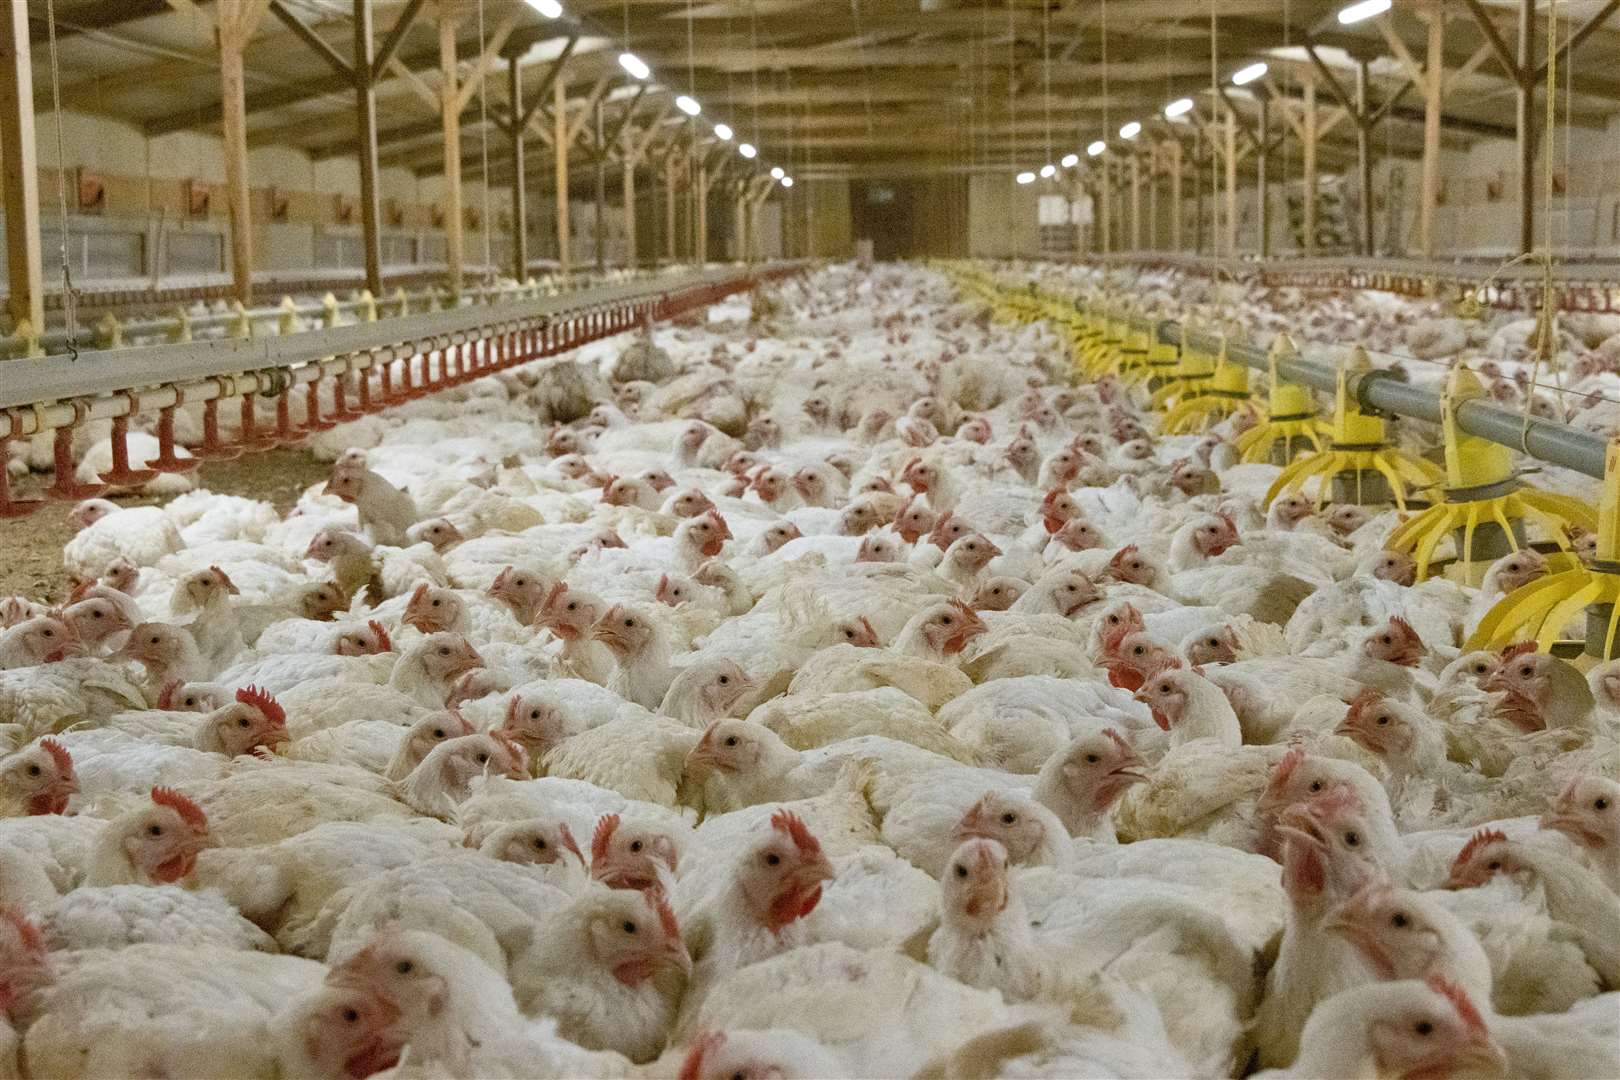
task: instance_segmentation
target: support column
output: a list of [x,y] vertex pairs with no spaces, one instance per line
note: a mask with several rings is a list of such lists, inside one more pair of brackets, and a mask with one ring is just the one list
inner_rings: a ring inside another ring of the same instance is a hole
[[1303,188],[1303,249],[1307,255],[1314,255],[1317,245],[1319,180],[1318,175],[1318,114],[1316,106],[1316,81],[1312,78],[1304,82],[1304,107],[1303,118],[1304,136],[1302,140]]
[[1421,255],[1426,261],[1435,259],[1434,213],[1438,197],[1441,139],[1442,99],[1444,84],[1444,11],[1437,9],[1427,14],[1428,28],[1426,67],[1423,165],[1419,211],[1419,231]]
[[560,74],[553,84],[553,118],[555,166],[556,211],[559,271],[565,279],[572,271],[570,233],[569,176],[568,172],[569,136],[566,112],[566,89],[563,78]]
[[1182,248],[1182,222],[1183,208],[1181,143],[1178,139],[1170,144],[1171,213],[1170,232],[1170,249],[1179,252]]
[[1100,250],[1104,254],[1110,254],[1112,250],[1112,197],[1108,156],[1105,154],[1099,158],[1099,187],[1100,201],[1099,229],[1101,240]]
[[1141,152],[1133,152],[1131,158],[1130,176],[1131,196],[1131,240],[1130,249],[1134,251],[1142,251],[1142,241],[1141,226],[1142,222],[1141,191]]
[[1204,249],[1204,224],[1205,216],[1202,172],[1200,158],[1204,152],[1203,144],[1205,140],[1201,124],[1195,136],[1195,148],[1194,159],[1192,163],[1195,186],[1195,231],[1194,250],[1196,254],[1202,254]]
[[1516,125],[1519,168],[1520,224],[1520,254],[1529,253],[1534,247],[1535,206],[1534,175],[1537,135],[1534,101],[1535,95],[1535,0],[1520,0],[1517,61],[1519,86],[1516,92]]
[[627,236],[625,267],[634,269],[637,263],[635,168],[635,161],[633,153],[626,147],[623,163],[623,205]]
[[1373,254],[1374,244],[1371,147],[1371,127],[1369,123],[1368,92],[1368,60],[1358,59],[1356,69],[1356,112],[1358,167],[1361,206],[1358,253],[1369,257]]
[[1148,162],[1149,166],[1148,183],[1149,207],[1148,249],[1158,249],[1159,191],[1159,145],[1155,144],[1150,148]]
[[[216,34],[220,57],[222,116],[222,136],[230,233],[232,282],[235,298],[246,307],[252,304],[253,241],[246,127],[244,49],[268,9],[267,2],[244,0],[236,5],[220,5],[216,13]],[[38,250],[37,236],[33,245]]]
[[36,335],[44,329],[40,218],[28,7],[22,3],[11,3],[0,20],[0,57],[4,70],[0,74],[0,153],[4,169],[4,206],[9,282],[8,312],[12,329],[26,320]]
[[665,182],[665,232],[664,241],[666,258],[673,264],[677,259],[676,206],[677,157],[673,149],[665,160],[666,177]]
[[695,189],[696,231],[694,258],[699,268],[706,268],[708,253],[707,235],[708,169],[706,160],[698,164]]
[[605,178],[607,150],[604,140],[603,122],[601,97],[599,95],[595,104],[595,144],[596,149],[595,188],[595,259],[597,274],[605,274],[606,268],[605,239]]
[[359,160],[361,189],[360,207],[366,286],[374,296],[380,296],[382,292],[380,236],[381,220],[379,193],[375,90],[372,76],[374,52],[371,0],[354,0],[354,65],[357,99],[358,144],[356,149]]
[[1259,231],[1258,251],[1262,259],[1270,257],[1269,216],[1269,195],[1267,170],[1269,127],[1269,98],[1263,93],[1260,97],[1258,124],[1260,129],[1257,150],[1257,215]]
[[463,203],[462,189],[459,87],[456,51],[456,38],[459,16],[451,4],[441,4],[438,26],[441,76],[440,93],[444,175],[442,214],[446,248],[447,273],[452,294],[459,296],[463,287],[464,264]]
[[520,55],[515,53],[508,56],[508,89],[509,111],[512,121],[510,132],[513,175],[512,186],[512,217],[513,221],[512,252],[513,271],[516,282],[523,283],[528,277],[526,178],[524,147],[524,125],[520,122],[524,112]]
[[1226,189],[1225,196],[1225,212],[1223,226],[1223,247],[1222,257],[1231,258],[1236,255],[1237,213],[1237,122],[1234,110],[1227,108],[1225,112],[1224,139]]

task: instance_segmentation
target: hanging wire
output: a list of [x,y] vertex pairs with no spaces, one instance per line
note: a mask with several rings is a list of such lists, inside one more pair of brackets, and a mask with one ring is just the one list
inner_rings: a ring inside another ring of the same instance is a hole
[[[48,42],[57,160],[56,166],[60,229],[59,250],[62,279],[63,307],[67,333],[66,345],[73,361],[78,358],[77,335],[76,293],[72,282],[68,251],[68,223],[65,176],[66,168],[60,92],[60,80],[54,0],[46,0]],[[44,326],[33,327],[35,334],[43,334]]]
[[1043,165],[1053,163],[1051,132],[1051,80],[1050,57],[1050,4],[1043,4],[1042,9],[1043,92],[1043,104],[1045,155]]

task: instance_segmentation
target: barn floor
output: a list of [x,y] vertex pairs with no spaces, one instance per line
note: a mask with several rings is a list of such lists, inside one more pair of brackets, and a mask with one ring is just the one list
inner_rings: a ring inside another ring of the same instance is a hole
[[[54,501],[25,519],[0,522],[0,596],[21,595],[44,602],[57,603],[67,598],[71,583],[62,565],[62,549],[75,532],[67,518],[73,504]],[[284,515],[296,502],[301,492],[327,475],[330,466],[303,448],[281,448],[232,460],[204,463],[198,471],[198,485],[218,492],[267,501]],[[157,504],[165,500],[128,495],[113,498],[118,504],[129,506]],[[31,483],[14,484],[20,494],[27,495],[34,487]]]

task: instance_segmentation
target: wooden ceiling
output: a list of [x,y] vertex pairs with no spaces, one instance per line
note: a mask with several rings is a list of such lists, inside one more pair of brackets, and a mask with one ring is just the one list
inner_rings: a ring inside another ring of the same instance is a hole
[[[1191,95],[1204,113],[1218,100],[1211,85],[1253,59],[1267,59],[1272,72],[1258,87],[1272,100],[1275,133],[1313,71],[1299,47],[1308,34],[1346,87],[1358,57],[1369,59],[1373,106],[1398,96],[1374,137],[1378,152],[1415,157],[1421,150],[1422,99],[1374,22],[1340,28],[1333,15],[1346,0],[568,0],[564,19],[547,21],[521,0],[371,0],[378,37],[385,39],[403,12],[417,11],[377,92],[381,161],[427,174],[441,170],[438,19],[442,9],[459,15],[456,50],[462,81],[484,64],[493,76],[462,113],[463,154],[476,169],[487,146],[494,183],[508,176],[505,54],[517,56],[532,97],[570,36],[579,38],[561,77],[574,113],[600,98],[604,131],[645,132],[654,144],[708,135],[720,120],[760,148],[759,164],[779,164],[800,176],[881,175],[917,171],[1031,169],[1112,134],[1129,119],[1146,122],[1149,137],[1190,137],[1193,128],[1159,119],[1165,102]],[[57,0],[57,44],[64,106],[123,119],[150,135],[218,128],[220,91],[209,0]],[[245,53],[251,144],[296,146],[322,159],[351,152],[355,92],[282,18],[267,18]],[[1460,146],[1483,137],[1511,138],[1514,84],[1497,63],[1465,0],[1446,0],[1446,68],[1458,74],[1445,100],[1445,141]],[[1620,81],[1611,62],[1620,52],[1620,0],[1560,0],[1558,40],[1610,12],[1575,48],[1560,113],[1580,126],[1601,126],[1620,109]],[[286,13],[342,56],[352,56],[353,0],[279,0]],[[1391,27],[1412,57],[1423,58],[1426,24],[1415,12],[1440,0],[1396,0]],[[36,103],[43,114],[52,100],[43,5],[34,2]],[[1354,156],[1354,124],[1340,124],[1323,140],[1323,167],[1339,168]],[[1517,0],[1477,0],[1510,50],[1516,40]],[[643,91],[615,62],[625,44],[652,66],[654,87]],[[691,122],[667,108],[676,93],[689,93],[704,105],[703,117]],[[1228,99],[1252,119],[1260,99],[1242,90]],[[543,152],[551,125],[537,122],[529,129]],[[541,176],[549,154],[530,152],[529,169]],[[1284,140],[1282,164],[1298,160],[1298,144]],[[592,145],[594,117],[579,133],[581,147]],[[1542,43],[1550,20],[1535,20]],[[1317,102],[1334,105],[1325,85]]]

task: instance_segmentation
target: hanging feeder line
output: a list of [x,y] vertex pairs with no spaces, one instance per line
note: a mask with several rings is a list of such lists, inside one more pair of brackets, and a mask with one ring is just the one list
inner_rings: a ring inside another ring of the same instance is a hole
[[[666,319],[808,269],[806,263],[789,261],[746,275],[725,268],[652,285],[636,283],[496,306],[427,313],[283,337],[222,339],[143,348],[116,349],[9,364],[0,387],[0,460],[6,459],[10,441],[54,431],[54,484],[43,492],[52,499],[76,501],[118,485],[146,482],[145,471],[181,472],[196,468],[202,459],[231,457],[299,440],[310,434],[490,374]],[[113,420],[113,467],[96,485],[77,482],[72,452],[73,430],[92,420]],[[158,410],[159,457],[130,469],[126,442],[129,415]],[[185,459],[176,454],[174,412],[181,404],[203,404],[204,439]],[[0,518],[26,516],[43,502],[13,498],[6,470],[0,468]],[[220,428],[219,401],[239,396],[242,417],[232,442]],[[305,423],[294,424],[288,390],[307,383]],[[255,411],[259,396],[272,396],[276,403],[274,427],[261,426]],[[321,383],[325,382],[332,409],[323,413]]]

